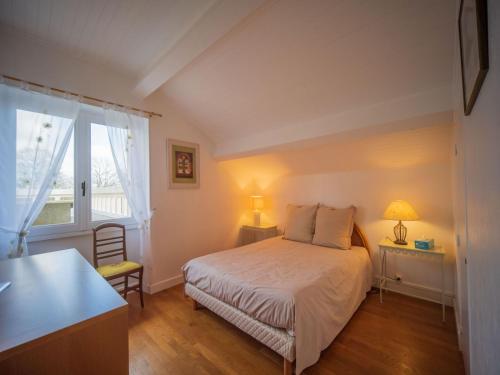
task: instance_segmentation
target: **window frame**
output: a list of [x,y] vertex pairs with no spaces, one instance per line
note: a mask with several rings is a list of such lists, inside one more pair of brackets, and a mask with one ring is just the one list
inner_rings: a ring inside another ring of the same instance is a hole
[[[92,199],[91,152],[92,147],[91,142],[91,124],[96,123],[101,125],[105,124],[104,114],[102,113],[102,109],[88,105],[83,105],[74,124],[74,204],[74,223],[51,224],[32,226],[29,234],[27,238],[27,242],[33,242],[51,239],[87,235],[92,233],[92,228],[103,223],[111,221],[125,225],[127,229],[134,229],[139,226],[132,216],[110,220],[102,220],[92,221]],[[85,183],[86,189],[85,196],[83,196],[82,183]]]

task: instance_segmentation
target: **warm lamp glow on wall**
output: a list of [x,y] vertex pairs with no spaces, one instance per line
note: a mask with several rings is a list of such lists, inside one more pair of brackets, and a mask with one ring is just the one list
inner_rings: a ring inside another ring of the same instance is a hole
[[261,224],[261,211],[264,207],[264,203],[263,196],[259,195],[253,195],[251,196],[252,202],[252,206],[254,218],[254,222],[253,225],[256,226],[260,226]]
[[402,223],[402,221],[414,221],[419,219],[418,215],[412,206],[408,202],[401,200],[397,200],[390,203],[390,204],[385,211],[383,218],[387,220],[396,220],[400,222],[394,227],[394,232],[396,239],[394,242],[396,244],[407,245],[406,238],[407,233],[407,229]]

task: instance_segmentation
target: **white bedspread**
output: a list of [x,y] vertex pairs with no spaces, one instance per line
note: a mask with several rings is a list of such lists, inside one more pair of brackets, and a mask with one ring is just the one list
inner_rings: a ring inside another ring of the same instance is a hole
[[320,352],[328,346],[349,320],[365,297],[371,286],[371,263],[367,250],[360,247],[354,247],[349,250],[340,250],[285,240],[276,237],[270,239],[234,249],[214,253],[191,260],[183,266],[185,280],[205,292],[241,310],[255,319],[272,326],[285,329],[296,337],[296,373],[300,374],[302,370],[319,360]]

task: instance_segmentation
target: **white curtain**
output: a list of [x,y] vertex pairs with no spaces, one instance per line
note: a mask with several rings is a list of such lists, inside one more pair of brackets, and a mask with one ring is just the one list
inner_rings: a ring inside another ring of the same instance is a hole
[[59,171],[74,129],[74,123],[79,111],[80,102],[30,91],[25,88],[19,88],[0,84],[0,254],[0,259],[23,256],[28,254],[26,239],[28,232],[44,206]]
[[149,184],[149,119],[128,113],[105,108],[104,113],[105,123],[118,176],[124,191],[133,216],[139,225],[140,235],[140,255],[147,271],[149,269],[150,247],[150,221],[152,214],[150,207]]

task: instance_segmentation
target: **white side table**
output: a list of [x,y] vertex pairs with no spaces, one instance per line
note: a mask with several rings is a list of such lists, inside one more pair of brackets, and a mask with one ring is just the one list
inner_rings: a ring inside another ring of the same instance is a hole
[[242,245],[245,245],[263,240],[269,238],[274,237],[278,235],[277,226],[275,225],[267,225],[259,226],[247,225],[243,225],[241,229],[241,239]]
[[442,247],[436,247],[431,250],[423,250],[415,248],[412,244],[402,245],[394,244],[390,239],[384,239],[379,244],[380,270],[379,288],[380,294],[380,302],[383,303],[383,290],[386,286],[388,278],[387,275],[387,252],[399,254],[409,255],[423,257],[428,257],[437,258],[441,264],[441,294],[442,316],[442,321],[445,322],[445,300],[444,295],[445,291],[444,274],[444,260],[445,252]]

